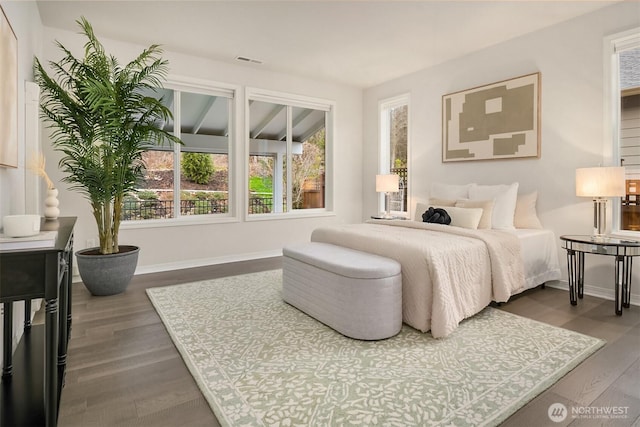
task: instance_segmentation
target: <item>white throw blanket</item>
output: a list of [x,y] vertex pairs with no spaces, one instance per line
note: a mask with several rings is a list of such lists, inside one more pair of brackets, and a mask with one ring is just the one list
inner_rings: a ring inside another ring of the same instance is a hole
[[456,227],[402,220],[373,220],[366,223],[317,228],[312,234],[311,241],[325,242],[387,257],[397,260],[402,266],[403,296],[403,321],[422,332],[430,330],[434,337],[443,337],[454,331],[460,321],[479,312],[493,300],[500,302],[507,301],[511,295],[523,291],[525,282],[522,257],[518,238],[512,234],[494,230],[473,230]]

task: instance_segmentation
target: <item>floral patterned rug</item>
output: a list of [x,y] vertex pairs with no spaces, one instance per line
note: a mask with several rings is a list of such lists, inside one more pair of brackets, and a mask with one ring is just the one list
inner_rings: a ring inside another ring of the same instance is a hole
[[222,425],[236,426],[289,425],[320,426],[373,425],[403,426],[448,425],[462,426],[497,425],[576,366],[605,343],[601,340],[490,308],[464,321],[451,336],[436,340],[405,325],[398,336],[385,340],[369,342],[354,340],[343,336],[284,302],[281,297],[282,270],[270,271],[186,284],[148,289],[148,294],[185,362]]

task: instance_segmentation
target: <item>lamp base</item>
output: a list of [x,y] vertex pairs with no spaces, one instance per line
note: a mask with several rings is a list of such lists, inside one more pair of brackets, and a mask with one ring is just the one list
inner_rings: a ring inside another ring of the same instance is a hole
[[607,221],[606,216],[606,212],[607,198],[598,197],[593,199],[594,203],[594,220],[593,227],[594,225],[593,234],[594,238],[604,238],[606,234]]
[[385,206],[386,210],[383,215],[382,218],[385,219],[389,219],[393,218],[393,217],[390,212],[390,192],[385,192]]

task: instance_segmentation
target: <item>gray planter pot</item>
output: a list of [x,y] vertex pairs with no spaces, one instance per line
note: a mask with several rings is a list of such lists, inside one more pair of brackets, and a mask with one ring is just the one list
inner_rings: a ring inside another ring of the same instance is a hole
[[82,250],[76,252],[76,256],[79,273],[83,282],[91,294],[98,296],[115,295],[125,291],[132,278],[136,268],[140,247],[120,245],[120,252],[116,254],[102,255],[96,253],[99,248],[90,248]]

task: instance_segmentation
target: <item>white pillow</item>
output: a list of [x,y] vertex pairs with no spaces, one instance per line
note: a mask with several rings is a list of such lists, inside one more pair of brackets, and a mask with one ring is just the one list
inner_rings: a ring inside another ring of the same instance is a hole
[[494,203],[494,200],[472,200],[464,199],[456,201],[455,206],[465,208],[482,208],[483,212],[480,221],[478,225],[478,229],[492,229],[492,215]]
[[478,208],[466,208],[450,206],[432,206],[435,208],[442,208],[448,213],[451,218],[451,222],[450,225],[470,229],[477,229],[484,209]]
[[477,229],[481,218],[483,213],[483,208],[473,208],[451,207],[443,207],[451,217],[451,221],[450,225],[460,227],[471,229]]
[[426,203],[417,202],[415,210],[414,219],[416,221],[422,222],[422,214],[426,211],[428,210],[429,205]]
[[519,183],[516,182],[509,185],[480,185],[472,184],[469,190],[469,200],[486,200],[495,199],[492,215],[492,229],[510,230],[515,229],[514,224],[514,219],[516,202]]
[[446,206],[455,206],[456,202],[456,200],[452,199],[443,199],[431,197],[429,200],[429,204],[431,205]]
[[514,220],[514,226],[517,228],[542,229],[543,227],[536,213],[536,207],[538,192],[536,191],[528,194],[521,194],[517,196]]
[[435,182],[431,184],[430,195],[431,198],[436,198],[452,200],[463,199],[469,198],[469,189],[472,184],[456,185],[446,184]]

